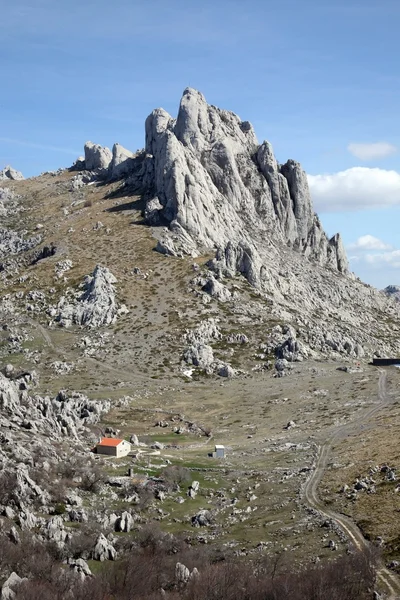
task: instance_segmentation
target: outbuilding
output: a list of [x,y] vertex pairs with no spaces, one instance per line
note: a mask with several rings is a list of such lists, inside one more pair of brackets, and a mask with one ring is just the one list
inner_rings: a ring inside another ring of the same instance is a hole
[[131,444],[124,439],[110,438],[102,438],[100,442],[97,444],[96,449],[97,454],[100,454],[117,457],[122,457],[128,455],[131,450]]
[[215,450],[213,454],[213,457],[216,458],[225,458],[225,447],[222,445],[215,445]]

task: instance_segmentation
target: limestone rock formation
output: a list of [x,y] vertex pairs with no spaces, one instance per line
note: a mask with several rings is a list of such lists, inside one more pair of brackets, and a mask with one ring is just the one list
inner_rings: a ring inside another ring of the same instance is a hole
[[134,167],[134,162],[135,154],[132,152],[126,149],[120,144],[116,143],[113,147],[112,152],[112,159],[109,165],[109,175],[111,179],[119,179],[130,174]]
[[62,326],[68,327],[74,324],[95,328],[115,323],[118,313],[126,311],[125,307],[118,307],[115,295],[115,289],[114,285],[117,281],[113,274],[107,268],[97,265],[92,274],[86,277],[84,284],[84,291],[75,302],[69,302],[64,296],[60,301],[58,305],[58,313],[55,320]]
[[23,579],[14,572],[13,571],[3,584],[1,589],[0,600],[13,600],[16,596],[16,591],[23,581],[26,581],[26,579]]
[[400,301],[400,286],[396,285],[390,285],[385,288],[384,287],[383,293],[387,296],[392,298],[396,300],[396,301]]
[[[259,285],[260,269],[254,256],[272,243],[284,244],[301,252],[309,258],[343,273],[348,271],[347,259],[339,236],[328,239],[314,213],[306,176],[300,165],[291,159],[284,165],[278,165],[268,141],[259,145],[251,124],[231,112],[208,105],[203,95],[188,87],[184,92],[176,121],[162,109],[154,110],[146,121],[146,156],[143,169],[143,184],[147,189],[149,199],[145,215],[150,223],[167,222],[172,233],[179,237],[183,231],[200,247],[219,247],[228,255],[231,268],[248,272],[252,285]],[[260,242],[254,245],[254,238],[259,238]]]
[[[85,396],[77,392],[68,393],[61,390],[54,399],[47,396],[30,396],[27,390],[21,390],[21,381],[13,380],[0,373],[0,426],[10,428],[20,428],[42,434],[51,439],[59,439],[63,436],[77,437],[77,433],[83,426],[98,422],[102,413],[108,411],[110,407],[110,401],[102,402],[104,403],[91,401]],[[21,470],[20,476],[21,488],[30,483]],[[34,494],[40,495],[37,489]]]
[[41,236],[37,235],[30,238],[25,238],[23,234],[27,232],[20,232],[10,229],[0,227],[0,257],[14,255],[27,251],[38,245],[41,241]]
[[24,178],[23,174],[20,172],[14,169],[9,165],[8,165],[1,170],[0,171],[0,180],[23,180]]
[[183,564],[179,562],[176,563],[175,572],[175,578],[178,584],[185,584],[189,581],[190,575],[190,570]]
[[107,539],[102,533],[97,538],[95,546],[93,550],[93,559],[97,560],[102,562],[106,560],[115,560],[117,556],[117,552],[111,543]]
[[104,170],[109,168],[112,158],[112,154],[109,148],[87,141],[84,147],[85,159],[85,166],[86,170]]

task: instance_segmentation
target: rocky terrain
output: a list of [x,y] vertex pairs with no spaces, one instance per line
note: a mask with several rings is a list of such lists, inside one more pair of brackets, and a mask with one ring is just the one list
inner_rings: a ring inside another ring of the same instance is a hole
[[394,299],[398,301],[400,300],[400,286],[394,285],[388,285],[383,291],[387,296]]
[[[376,528],[364,524],[364,532],[395,564],[400,557],[398,525],[393,524],[397,493],[389,474],[400,468],[395,444],[386,443],[380,419],[397,427],[397,371],[390,375],[388,397],[375,421],[362,418],[377,402],[378,373],[368,364],[374,356],[399,355],[400,310],[392,287],[381,293],[351,275],[339,234],[328,239],[313,208],[304,170],[293,159],[278,165],[269,142],[258,143],[252,125],[230,112],[208,105],[201,93],[188,88],[183,95],[176,120],[158,108],[146,120],[144,150],[134,153],[117,144],[111,150],[88,141],[74,166],[27,179],[9,166],[0,172],[0,284],[2,288],[0,346],[0,533],[3,549],[0,562],[1,599],[28,598],[33,582],[43,582],[43,569],[49,571],[49,598],[63,577],[76,596],[100,598],[95,588],[112,562],[127,570],[133,555],[139,572],[152,547],[163,574],[146,597],[201,597],[199,579],[217,560],[212,552],[257,563],[262,555],[285,574],[327,563],[353,547],[345,531],[307,504],[303,491],[315,466],[318,448],[345,423],[354,443],[337,439],[333,448],[343,466],[330,465],[321,492],[327,502],[343,504],[357,522],[363,520],[356,511],[372,488],[390,496]],[[103,458],[92,451],[101,436],[130,439],[133,451],[124,459]],[[375,448],[372,465],[361,463],[358,437]],[[210,458],[215,444],[225,444],[226,459]],[[41,557],[36,567],[24,558],[23,547]],[[296,579],[291,598],[307,597],[294,595],[301,587]],[[199,549],[207,546],[212,553],[203,558]],[[342,448],[354,457],[354,470]],[[322,577],[321,569],[308,578]]]

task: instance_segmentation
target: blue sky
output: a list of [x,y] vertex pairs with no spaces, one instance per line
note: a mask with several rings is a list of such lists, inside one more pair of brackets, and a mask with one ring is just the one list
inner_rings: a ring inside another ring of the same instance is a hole
[[158,105],[175,115],[183,89],[189,85],[202,91],[210,103],[232,110],[253,123],[259,139],[272,141],[279,162],[295,157],[309,174],[314,204],[329,234],[341,231],[351,259],[351,267],[362,279],[379,287],[400,282],[400,239],[397,226],[400,214],[399,122],[400,71],[398,65],[400,53],[400,2],[396,0],[273,0],[203,0],[199,2],[192,0],[95,0],[14,0],[13,4],[0,0],[2,23],[0,61],[3,91],[0,102],[0,165],[9,163],[28,176],[71,164],[88,140],[110,146],[116,141],[133,150],[144,146],[144,118]]

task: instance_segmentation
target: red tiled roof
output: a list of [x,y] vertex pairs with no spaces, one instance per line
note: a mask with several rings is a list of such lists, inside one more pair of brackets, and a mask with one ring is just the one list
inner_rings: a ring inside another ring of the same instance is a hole
[[101,446],[115,447],[117,446],[122,442],[125,440],[113,438],[102,438],[102,440],[96,445]]

